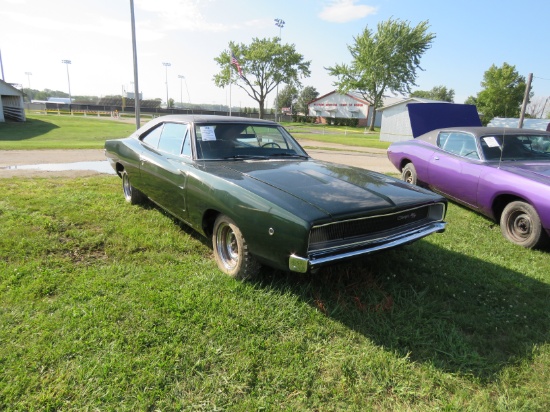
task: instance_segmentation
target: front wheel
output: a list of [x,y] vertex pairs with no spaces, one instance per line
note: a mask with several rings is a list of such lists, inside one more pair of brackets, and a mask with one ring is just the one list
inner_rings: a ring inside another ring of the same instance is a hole
[[408,183],[415,185],[417,184],[417,174],[416,169],[413,163],[408,163],[403,167],[402,172],[402,180]]
[[220,215],[216,219],[212,236],[213,249],[216,262],[221,271],[237,279],[249,279],[255,276],[259,270],[259,265],[254,258],[248,251],[248,246],[240,230],[232,219],[224,215]]
[[540,246],[546,241],[546,237],[542,227],[540,219],[535,209],[528,203],[521,201],[515,201],[510,203],[504,208],[500,221],[501,232],[506,239],[525,248],[534,248]]

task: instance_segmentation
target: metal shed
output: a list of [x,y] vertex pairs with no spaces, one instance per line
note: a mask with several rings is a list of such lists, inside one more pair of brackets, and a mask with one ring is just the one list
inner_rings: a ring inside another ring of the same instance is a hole
[[23,92],[2,80],[0,80],[0,122],[3,122],[7,119],[18,121],[25,121],[26,119],[23,101]]
[[[523,128],[528,129],[533,129],[537,130],[550,131],[550,119],[534,119],[530,118],[528,119],[524,119],[523,124]],[[491,120],[488,125],[490,127],[506,127],[517,128],[519,124],[519,118],[502,118],[496,117]]]
[[444,102],[414,97],[401,100],[392,104],[383,107],[377,110],[382,114],[381,118],[380,141],[395,142],[408,140],[413,138],[413,134],[410,120],[407,105],[411,103],[446,103]]

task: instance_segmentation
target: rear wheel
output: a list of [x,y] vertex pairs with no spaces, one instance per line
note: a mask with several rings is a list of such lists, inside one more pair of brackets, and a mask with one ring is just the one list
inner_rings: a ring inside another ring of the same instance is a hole
[[407,163],[403,168],[402,171],[402,180],[408,183],[415,185],[417,184],[417,174],[415,166],[411,163]]
[[504,209],[500,221],[501,232],[506,239],[525,248],[534,248],[542,245],[547,239],[542,227],[540,219],[535,209],[528,203],[521,201],[516,201],[509,203]]
[[237,279],[249,279],[255,276],[259,270],[259,265],[254,258],[249,252],[247,244],[240,230],[232,219],[224,215],[219,215],[214,224],[214,228],[212,237],[213,249],[216,262],[221,271]]
[[126,201],[133,205],[142,203],[145,197],[140,191],[132,186],[130,180],[128,173],[124,169],[121,173],[123,191]]

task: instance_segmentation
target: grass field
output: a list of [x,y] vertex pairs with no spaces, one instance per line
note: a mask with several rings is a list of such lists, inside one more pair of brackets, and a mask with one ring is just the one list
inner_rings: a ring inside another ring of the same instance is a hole
[[550,264],[547,252],[525,250],[505,242],[495,224],[452,204],[448,213],[449,231],[406,247],[313,275],[286,274],[265,269],[256,281],[242,283],[224,276],[216,269],[209,244],[153,207],[132,207],[124,202],[118,177],[106,176],[72,179],[1,179],[0,187],[0,410],[404,410],[545,411],[550,404],[549,386]]
[[28,117],[26,122],[0,122],[0,150],[29,149],[100,149],[104,147],[104,143],[106,139],[125,137],[135,131],[135,124],[118,120],[90,117],[65,116],[53,115],[33,115]]
[[[0,123],[0,150],[29,149],[102,149],[106,139],[125,137],[131,134],[135,129],[135,124],[130,120],[120,120],[91,117],[83,117],[63,115],[29,115],[27,122],[10,122]],[[343,145],[382,148],[388,148],[388,142],[379,142],[379,133],[365,133],[364,129],[328,126],[306,125],[302,123],[287,123],[283,125],[297,138],[312,139],[320,142],[339,143]]]
[[398,249],[309,275],[289,274],[264,268],[256,281],[238,282],[218,272],[209,242],[149,204],[138,208],[124,202],[119,177],[100,176],[80,178],[0,178],[0,410],[5,411],[146,411],[291,411],[546,411],[550,409],[550,252],[526,250],[504,240],[496,224],[454,204],[449,206],[447,231]]

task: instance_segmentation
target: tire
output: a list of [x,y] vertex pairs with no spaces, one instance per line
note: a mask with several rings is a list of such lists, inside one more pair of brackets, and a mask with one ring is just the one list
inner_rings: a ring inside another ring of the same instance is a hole
[[215,260],[220,270],[226,274],[234,278],[243,280],[252,278],[257,275],[260,266],[249,252],[247,244],[240,230],[232,219],[224,215],[219,215],[215,221],[212,237],[212,241]]
[[417,185],[417,174],[415,166],[411,163],[408,163],[403,167],[402,172],[402,180],[408,183],[415,185]]
[[535,209],[528,203],[521,201],[515,201],[510,203],[505,207],[501,216],[500,223],[501,232],[505,238],[511,242],[529,249],[538,247],[545,243],[547,239],[542,227],[540,219]]
[[124,169],[121,173],[123,193],[126,201],[131,204],[134,205],[143,203],[145,196],[139,190],[135,188],[131,185],[129,175]]

